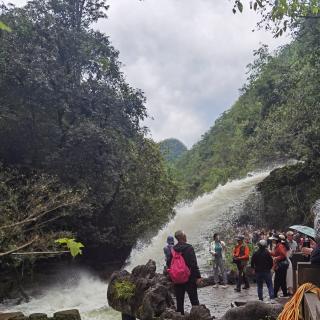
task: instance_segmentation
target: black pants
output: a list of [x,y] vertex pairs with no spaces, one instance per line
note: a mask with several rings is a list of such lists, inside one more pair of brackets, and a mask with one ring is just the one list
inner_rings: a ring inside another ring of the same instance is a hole
[[243,264],[239,263],[237,265],[238,272],[237,289],[241,290],[241,284],[243,279],[244,284],[246,288],[249,288],[249,282],[246,275],[246,265],[241,265]]
[[184,303],[185,293],[186,291],[188,295],[192,306],[199,305],[198,295],[197,290],[197,286],[195,281],[189,281],[188,283],[184,284],[175,284],[174,289],[175,287],[175,292],[177,303],[177,312],[179,312],[184,315]]
[[281,287],[281,289],[282,291],[284,296],[287,296],[287,286],[286,282],[287,268],[285,267],[279,267],[276,271],[275,269],[274,287],[274,297],[277,297],[278,292]]
[[135,320],[136,318],[129,315],[123,314],[122,312],[122,320]]

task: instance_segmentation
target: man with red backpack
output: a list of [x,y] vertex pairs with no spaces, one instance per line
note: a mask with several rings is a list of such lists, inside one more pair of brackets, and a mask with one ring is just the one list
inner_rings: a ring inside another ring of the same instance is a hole
[[194,249],[191,245],[187,243],[186,234],[180,230],[175,232],[175,237],[178,242],[172,249],[170,258],[169,262],[170,268],[167,270],[174,284],[175,292],[177,303],[177,311],[184,315],[184,302],[185,292],[187,292],[192,306],[199,305],[198,295],[197,291],[197,287],[202,281]]

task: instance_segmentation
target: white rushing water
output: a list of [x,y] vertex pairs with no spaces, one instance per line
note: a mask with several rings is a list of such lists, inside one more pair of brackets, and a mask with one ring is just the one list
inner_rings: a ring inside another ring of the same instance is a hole
[[61,277],[57,277],[57,281],[55,285],[45,286],[38,291],[34,296],[31,292],[31,299],[29,303],[23,303],[19,305],[10,305],[9,303],[0,305],[0,311],[20,311],[27,315],[38,312],[45,313],[52,317],[53,312],[70,309],[79,309],[82,319],[92,319],[101,320],[105,319],[112,320],[116,320],[120,319],[120,315],[107,306],[107,284],[87,271],[79,269],[64,269],[61,273]]
[[231,215],[239,210],[243,202],[254,189],[256,185],[269,175],[269,171],[263,171],[251,175],[242,179],[232,181],[222,186],[218,186],[215,190],[196,199],[191,204],[182,206],[176,209],[176,215],[146,246],[140,240],[137,244],[136,248],[134,248],[129,259],[128,258],[126,269],[131,270],[135,265],[144,264],[150,259],[156,260],[157,266],[157,271],[162,271],[164,264],[164,257],[163,248],[166,244],[166,240],[169,235],[174,235],[175,231],[182,230],[186,233],[188,242],[194,246],[197,256],[200,269],[204,271],[208,270],[208,260],[210,260],[209,245],[209,240],[212,239],[213,232],[219,232],[218,227],[218,220],[224,217],[227,221],[227,215]]
[[[161,272],[164,262],[163,248],[168,235],[173,235],[176,230],[181,229],[185,231],[188,238],[188,242],[192,244],[196,251],[200,268],[204,272],[208,270],[208,261],[210,257],[208,250],[208,241],[214,231],[217,231],[217,220],[231,214],[233,210],[235,213],[242,203],[254,189],[254,187],[268,175],[269,171],[254,173],[253,175],[240,180],[235,180],[217,188],[212,192],[198,198],[189,205],[184,205],[177,208],[175,217],[145,246],[141,240],[132,252],[127,264],[126,269],[131,270],[135,265],[144,264],[151,258],[157,262],[158,271]],[[107,306],[107,284],[87,272],[78,270],[74,271],[65,270],[64,273],[69,272],[70,276],[66,282],[65,277],[55,285],[42,289],[40,294],[34,295],[31,294],[31,301],[17,306],[11,306],[8,304],[0,305],[0,311],[21,311],[27,314],[38,312],[42,312],[52,315],[55,311],[75,308],[79,310],[84,320],[94,319],[97,320],[116,320],[120,319],[120,314],[112,310]]]

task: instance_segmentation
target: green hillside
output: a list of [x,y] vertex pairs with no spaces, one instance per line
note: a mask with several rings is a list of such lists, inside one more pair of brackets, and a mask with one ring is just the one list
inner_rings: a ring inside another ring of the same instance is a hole
[[241,96],[229,110],[222,114],[212,127],[193,148],[182,156],[176,164],[178,179],[183,187],[181,194],[181,198],[193,198],[205,192],[211,191],[219,184],[244,175],[249,171],[259,168],[263,168],[275,162],[293,158],[301,160],[316,161],[319,157],[320,128],[319,124],[320,116],[320,43],[319,39],[320,29],[319,19],[309,19],[304,22],[295,33],[293,42],[281,48],[273,55],[269,54],[267,46],[263,46],[254,53],[255,59],[253,63],[248,66],[249,70],[248,81],[241,90]]
[[165,159],[169,162],[173,162],[179,158],[187,151],[187,147],[180,141],[178,139],[170,138],[171,139],[166,139],[160,142],[159,144],[160,150]]

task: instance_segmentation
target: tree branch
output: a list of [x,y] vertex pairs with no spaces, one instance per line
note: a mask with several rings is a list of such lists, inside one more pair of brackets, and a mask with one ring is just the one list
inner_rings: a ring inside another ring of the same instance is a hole
[[29,246],[33,243],[38,239],[38,236],[35,237],[35,238],[27,243],[16,248],[6,252],[2,253],[0,253],[0,257],[6,256],[16,252]]
[[[61,204],[55,207],[43,212],[32,218],[29,218],[16,223],[11,224],[3,226],[0,227],[0,230],[13,228],[17,226],[32,222],[35,222],[45,215],[49,213],[59,209],[73,204],[73,202],[69,203],[67,203]],[[35,215],[30,215],[33,216]]]

